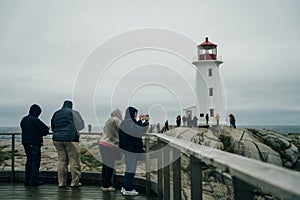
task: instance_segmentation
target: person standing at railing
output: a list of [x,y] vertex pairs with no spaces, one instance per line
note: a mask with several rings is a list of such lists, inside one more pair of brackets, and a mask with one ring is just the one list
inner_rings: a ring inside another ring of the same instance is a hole
[[114,191],[116,190],[113,186],[111,181],[115,165],[115,161],[121,159],[121,153],[119,147],[118,148],[119,142],[119,138],[118,134],[120,125],[122,120],[122,114],[121,110],[117,108],[111,112],[111,116],[106,121],[104,126],[103,131],[104,136],[103,137],[99,143],[103,166],[102,164],[102,183],[101,190],[104,191]]
[[55,112],[51,120],[51,126],[53,133],[53,141],[58,153],[58,186],[61,188],[66,187],[68,167],[70,163],[70,170],[72,179],[71,182],[71,187],[78,187],[82,185],[79,181],[81,177],[80,158],[79,133],[84,127],[84,122],[79,112],[72,109],[73,105],[71,101],[66,100],[63,105],[61,109]]
[[120,126],[119,133],[119,147],[123,150],[124,154],[126,169],[124,180],[124,184],[121,190],[121,194],[129,196],[134,196],[139,194],[133,187],[133,183],[136,170],[137,166],[137,160],[143,152],[142,134],[146,132],[148,128],[149,122],[149,115],[143,116],[142,114],[139,121],[136,121],[138,110],[133,107],[128,107],[126,110],[125,117]]
[[24,186],[38,186],[43,184],[39,180],[38,175],[40,166],[41,158],[41,147],[43,144],[43,136],[49,135],[49,128],[38,118],[42,111],[38,105],[34,104],[30,107],[29,114],[22,119],[20,124],[22,132],[22,142],[25,152],[26,156],[25,177]]

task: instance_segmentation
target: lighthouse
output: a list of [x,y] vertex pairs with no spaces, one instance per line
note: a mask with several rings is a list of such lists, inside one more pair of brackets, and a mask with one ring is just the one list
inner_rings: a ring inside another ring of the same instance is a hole
[[221,123],[225,121],[225,97],[222,79],[221,78],[219,69],[221,64],[224,62],[217,58],[217,45],[209,41],[207,37],[206,37],[204,42],[197,46],[197,59],[192,63],[195,67],[196,71],[195,87],[195,91],[196,101],[195,105],[187,108],[183,109],[183,114],[192,118],[195,116],[198,118],[198,125],[202,125],[206,123],[206,115],[210,116],[209,117],[209,124],[213,124],[216,122],[215,117],[219,113]]

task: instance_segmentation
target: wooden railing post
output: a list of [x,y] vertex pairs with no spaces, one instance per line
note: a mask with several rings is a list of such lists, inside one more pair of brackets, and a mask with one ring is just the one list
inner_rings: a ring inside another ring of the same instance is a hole
[[151,182],[150,169],[150,147],[149,136],[146,136],[145,138],[146,154],[146,195],[149,196],[150,196],[151,192],[150,190],[151,186]]
[[[158,157],[158,163],[157,161],[158,167],[158,189],[157,187],[158,195],[158,199],[161,200],[163,199],[163,151],[161,151],[159,150]],[[163,146],[161,141],[158,141],[158,143],[159,149],[163,148],[161,147]]]
[[12,148],[11,157],[12,155],[11,162],[11,181],[12,183],[15,182],[15,134],[12,134],[12,146],[11,150]]
[[234,194],[235,200],[252,200],[254,197],[254,187],[251,185],[240,179],[236,177],[231,177],[233,178]]
[[181,200],[181,155],[180,157],[181,152],[178,150],[174,148],[173,149],[173,159],[176,158],[177,158],[173,163],[173,192],[174,200]]
[[201,200],[203,199],[202,190],[202,170],[201,161],[202,160],[198,159],[192,155],[190,155],[190,168],[191,172],[190,176],[191,184],[191,199],[194,200]]
[[168,145],[167,145],[163,147],[164,151],[164,167],[165,165],[163,172],[164,170],[164,200],[170,200],[170,169],[169,165],[170,155],[170,149]]

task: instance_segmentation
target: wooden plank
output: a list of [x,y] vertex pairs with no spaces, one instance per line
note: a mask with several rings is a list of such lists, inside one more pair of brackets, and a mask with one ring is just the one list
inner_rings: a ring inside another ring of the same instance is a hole
[[202,190],[202,171],[201,160],[198,159],[191,155],[190,158],[191,176],[190,174],[191,184],[191,199],[194,200],[201,200],[203,199]]
[[174,200],[181,200],[181,159],[180,155],[177,159],[179,153],[177,149],[173,149],[173,158],[176,158],[177,158],[174,162],[173,163],[173,194]]
[[254,199],[254,187],[250,185],[246,182],[239,179],[235,177],[233,177],[234,193],[235,200],[250,200]]
[[163,149],[164,155],[164,171],[163,169],[164,173],[164,200],[170,200],[170,165],[168,164],[170,159],[169,150],[170,149],[166,146],[165,145]]
[[[21,183],[15,183],[13,184],[9,183],[5,183],[1,182],[0,185],[0,199],[10,200],[15,199],[26,199],[30,200],[51,199],[70,199],[74,200],[85,199],[113,200],[125,200],[129,198],[120,194],[120,191],[110,192],[102,192],[99,186],[93,185],[83,185],[82,187],[74,189],[68,187],[64,189],[60,189],[54,184],[45,184],[41,186],[37,187],[26,187]],[[133,198],[136,200],[145,200],[148,198],[142,195],[137,196]],[[157,199],[152,197],[151,197],[151,199]]]
[[[163,153],[161,150],[158,154],[158,163],[157,161],[158,165],[158,171],[157,175],[158,185],[158,199],[161,200],[163,199]],[[159,147],[162,148],[162,143],[161,144],[160,142]]]

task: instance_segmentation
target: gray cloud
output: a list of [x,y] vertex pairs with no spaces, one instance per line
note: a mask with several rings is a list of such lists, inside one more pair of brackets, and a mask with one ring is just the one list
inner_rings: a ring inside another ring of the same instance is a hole
[[[72,98],[74,84],[81,64],[91,51],[100,43],[124,31],[145,27],[158,27],[177,31],[201,43],[206,35],[212,41],[218,44],[218,52],[224,61],[220,68],[226,90],[227,113],[234,112],[239,123],[246,124],[299,124],[300,81],[298,77],[300,71],[298,60],[300,53],[299,2],[292,0],[284,2],[278,1],[220,1],[216,2],[210,1],[201,2],[197,1],[165,1],[161,2],[145,1],[76,1],[25,1],[3,0],[0,4],[0,93],[0,125],[18,125],[20,118],[28,112],[29,104],[38,103],[43,107],[42,119],[48,123],[54,111],[60,107],[63,100]],[[97,115],[101,124],[109,114],[110,108],[102,106],[100,101],[97,105]],[[160,102],[158,98],[149,98],[144,105],[138,103],[138,107],[143,111],[156,101]],[[168,116],[172,122],[178,111],[172,103]],[[81,110],[87,122],[95,123],[94,117]],[[194,78],[191,70],[181,70],[185,75],[190,77],[189,81],[193,83]],[[133,59],[126,59],[127,64],[138,64]],[[169,74],[157,74],[158,79],[163,79]],[[174,86],[180,90],[182,86],[174,80]],[[118,48],[124,44],[116,44],[114,48]],[[103,94],[97,94],[100,99]],[[112,74],[117,77],[117,72]]]

